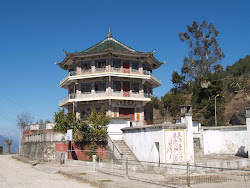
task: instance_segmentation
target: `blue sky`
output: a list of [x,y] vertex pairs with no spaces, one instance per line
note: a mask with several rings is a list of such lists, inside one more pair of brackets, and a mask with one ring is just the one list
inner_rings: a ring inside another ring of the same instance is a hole
[[81,51],[106,38],[110,25],[114,38],[139,51],[151,51],[156,49],[155,56],[159,61],[167,61],[167,63],[154,72],[162,81],[162,86],[153,91],[158,96],[162,96],[172,87],[171,80],[171,75],[174,70],[179,71],[183,64],[183,59],[188,53],[188,47],[179,41],[178,32],[186,32],[187,26],[196,21],[200,24],[204,19],[209,23],[213,23],[219,31],[218,40],[219,44],[226,56],[221,63],[224,67],[231,64],[250,53],[250,22],[249,9],[250,5],[248,1],[213,0],[207,1],[144,1],[76,1],[53,0],[29,1],[0,1],[0,42],[1,68],[0,117],[0,135],[17,135],[16,117],[18,113],[29,112],[33,114],[36,120],[43,119],[53,119],[53,114],[58,108],[58,100],[66,95],[66,90],[59,87],[59,80],[66,75],[65,71],[60,69],[54,62],[61,62],[65,56],[63,50],[70,52]]

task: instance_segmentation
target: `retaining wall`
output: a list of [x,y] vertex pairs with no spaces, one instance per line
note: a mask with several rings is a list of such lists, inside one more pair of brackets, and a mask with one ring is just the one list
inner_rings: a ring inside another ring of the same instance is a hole
[[22,145],[21,155],[28,158],[35,159],[43,161],[48,161],[55,160],[55,146],[56,142],[23,142]]

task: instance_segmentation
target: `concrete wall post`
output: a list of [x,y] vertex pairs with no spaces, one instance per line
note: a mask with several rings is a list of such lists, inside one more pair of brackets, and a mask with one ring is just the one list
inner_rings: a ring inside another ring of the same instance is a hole
[[247,107],[246,110],[246,122],[247,130],[247,134],[248,142],[247,140],[248,145],[247,143],[248,154],[248,158],[250,158],[250,107]]
[[113,175],[114,170],[113,172],[113,159],[111,159],[111,172]]
[[92,158],[93,171],[96,171],[96,155],[93,155]]
[[184,105],[182,106],[181,107],[181,123],[186,124],[186,161],[190,163],[194,163],[194,152],[193,135],[193,131],[192,114],[192,106],[190,105]]

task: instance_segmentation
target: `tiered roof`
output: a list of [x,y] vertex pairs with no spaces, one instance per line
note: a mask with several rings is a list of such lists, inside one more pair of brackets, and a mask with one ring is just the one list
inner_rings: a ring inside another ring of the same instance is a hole
[[119,53],[119,51],[125,53],[132,53],[148,59],[149,61],[150,59],[153,65],[154,63],[154,67],[152,68],[157,68],[161,66],[162,63],[156,60],[153,56],[154,51],[152,52],[141,52],[137,51],[130,47],[113,38],[112,34],[109,27],[109,32],[106,39],[105,39],[89,48],[81,52],[69,53],[65,51],[66,55],[65,59],[60,63],[55,63],[57,64],[62,68],[66,70],[67,68],[72,62],[71,58],[74,57],[89,55],[99,53],[103,53],[113,50]]

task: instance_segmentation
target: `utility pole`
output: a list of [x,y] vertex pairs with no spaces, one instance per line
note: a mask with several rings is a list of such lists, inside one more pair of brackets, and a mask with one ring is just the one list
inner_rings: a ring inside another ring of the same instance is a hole
[[23,124],[22,122],[19,128],[20,128],[19,142],[19,154],[21,150],[22,134],[22,128]]
[[219,95],[218,93],[215,97],[215,126],[217,126],[217,121],[216,108],[216,97],[220,96]]

